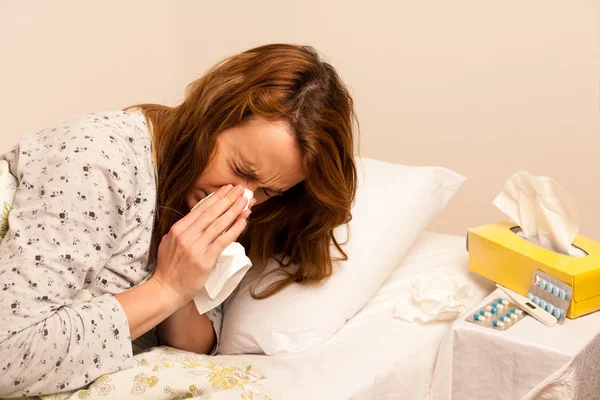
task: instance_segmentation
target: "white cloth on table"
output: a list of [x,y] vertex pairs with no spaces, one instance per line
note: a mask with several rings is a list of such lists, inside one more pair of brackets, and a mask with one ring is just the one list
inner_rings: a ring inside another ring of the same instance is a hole
[[522,400],[543,400],[566,399],[591,400],[600,398],[600,333],[590,342],[568,363],[537,386],[525,396]]
[[[564,324],[549,328],[528,315],[512,327],[504,331],[496,331],[465,321],[464,316],[453,324],[451,331],[444,340],[439,352],[430,393],[430,400],[503,399],[519,399],[550,375],[557,371],[585,346],[600,330],[600,313],[595,313],[573,320],[567,319]],[[494,298],[504,296],[500,290],[496,290],[477,306],[485,304]]]

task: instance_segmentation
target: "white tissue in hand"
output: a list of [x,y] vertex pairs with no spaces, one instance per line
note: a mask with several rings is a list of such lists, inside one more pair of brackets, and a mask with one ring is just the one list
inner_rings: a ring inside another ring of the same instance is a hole
[[[200,315],[220,305],[233,292],[252,265],[250,259],[246,256],[244,247],[236,242],[229,244],[217,259],[215,266],[212,270],[204,286],[204,290],[193,299]],[[244,196],[249,202],[253,197],[253,192],[245,188]],[[192,208],[193,210],[201,203],[210,197],[214,193],[211,193]]]
[[549,177],[536,176],[525,171],[519,171],[508,179],[503,190],[492,203],[521,227],[522,235],[531,242],[547,249],[569,255],[579,256],[580,251],[571,245],[579,230],[580,218],[577,206],[573,198],[559,184]]
[[433,320],[451,320],[456,318],[470,307],[474,294],[473,288],[467,284],[459,287],[454,279],[447,277],[437,277],[426,280],[422,278],[418,278],[413,284],[412,297],[412,304],[401,303],[396,306],[394,316],[405,320],[409,322],[413,322],[417,319],[423,322],[429,322]]
[[[213,300],[217,298],[219,294],[226,288],[231,281],[237,281],[230,292],[232,292],[243,277],[245,273],[250,267],[251,263],[245,253],[245,249],[240,243],[235,242],[228,245],[218,258],[216,263],[207,280],[204,286],[209,297]],[[244,271],[238,279],[230,280],[240,271]]]
[[[244,189],[244,191],[243,196],[247,199],[247,203],[242,212],[247,210],[249,206],[249,204],[253,197],[253,193],[252,191],[248,189]],[[213,192],[209,194],[204,198],[197,203],[190,211],[191,212],[194,210],[202,203],[212,196],[215,192]]]

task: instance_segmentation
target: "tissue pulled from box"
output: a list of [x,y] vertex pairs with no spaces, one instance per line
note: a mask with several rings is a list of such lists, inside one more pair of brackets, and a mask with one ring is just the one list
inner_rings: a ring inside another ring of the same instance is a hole
[[520,227],[522,236],[532,243],[547,249],[567,255],[580,256],[582,251],[571,245],[580,228],[580,217],[576,203],[564,188],[551,178],[543,176],[537,176],[525,171],[519,171],[510,177],[505,184],[503,190],[492,203]]
[[447,320],[451,320],[455,319],[463,313],[471,306],[474,296],[474,291],[473,287],[467,284],[459,286],[453,278],[447,277],[435,277],[433,278],[418,278],[413,282],[412,289],[412,298],[410,303],[402,302],[396,305],[394,313],[394,317],[410,322],[417,320],[424,322]]

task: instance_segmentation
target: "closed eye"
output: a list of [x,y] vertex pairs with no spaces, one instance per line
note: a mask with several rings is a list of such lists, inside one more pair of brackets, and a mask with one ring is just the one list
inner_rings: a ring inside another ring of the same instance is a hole
[[[233,165],[233,169],[236,174],[242,178],[254,182],[258,181],[256,175],[251,172],[244,169],[238,165]],[[266,196],[270,198],[270,197],[279,196],[283,195],[283,192],[269,189],[270,188],[261,188]]]
[[234,168],[234,172],[239,176],[245,179],[250,180],[255,180],[255,176],[252,174],[243,170],[240,168],[236,166]]
[[263,191],[267,197],[281,196],[284,194],[281,192],[271,191],[270,189],[266,188],[262,188]]

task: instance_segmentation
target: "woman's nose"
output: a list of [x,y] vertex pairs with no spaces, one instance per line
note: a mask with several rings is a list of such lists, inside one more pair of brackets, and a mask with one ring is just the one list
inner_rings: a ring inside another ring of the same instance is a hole
[[251,207],[256,204],[263,202],[265,199],[261,190],[259,184],[251,182],[240,180],[241,181],[232,182],[231,184],[235,186],[240,185],[244,188],[252,191],[254,196],[253,195],[253,200],[250,204],[250,208]]
[[260,189],[259,184],[247,181],[241,179],[234,182],[230,182],[233,186],[240,185],[245,189],[251,190],[252,192],[256,194],[256,191]]
[[247,183],[241,182],[243,183],[235,183],[241,185],[246,189],[251,190],[253,193],[253,201],[250,205],[251,208],[254,205],[259,204],[267,200],[269,198],[268,197],[265,193],[262,188],[259,184],[247,182]]

